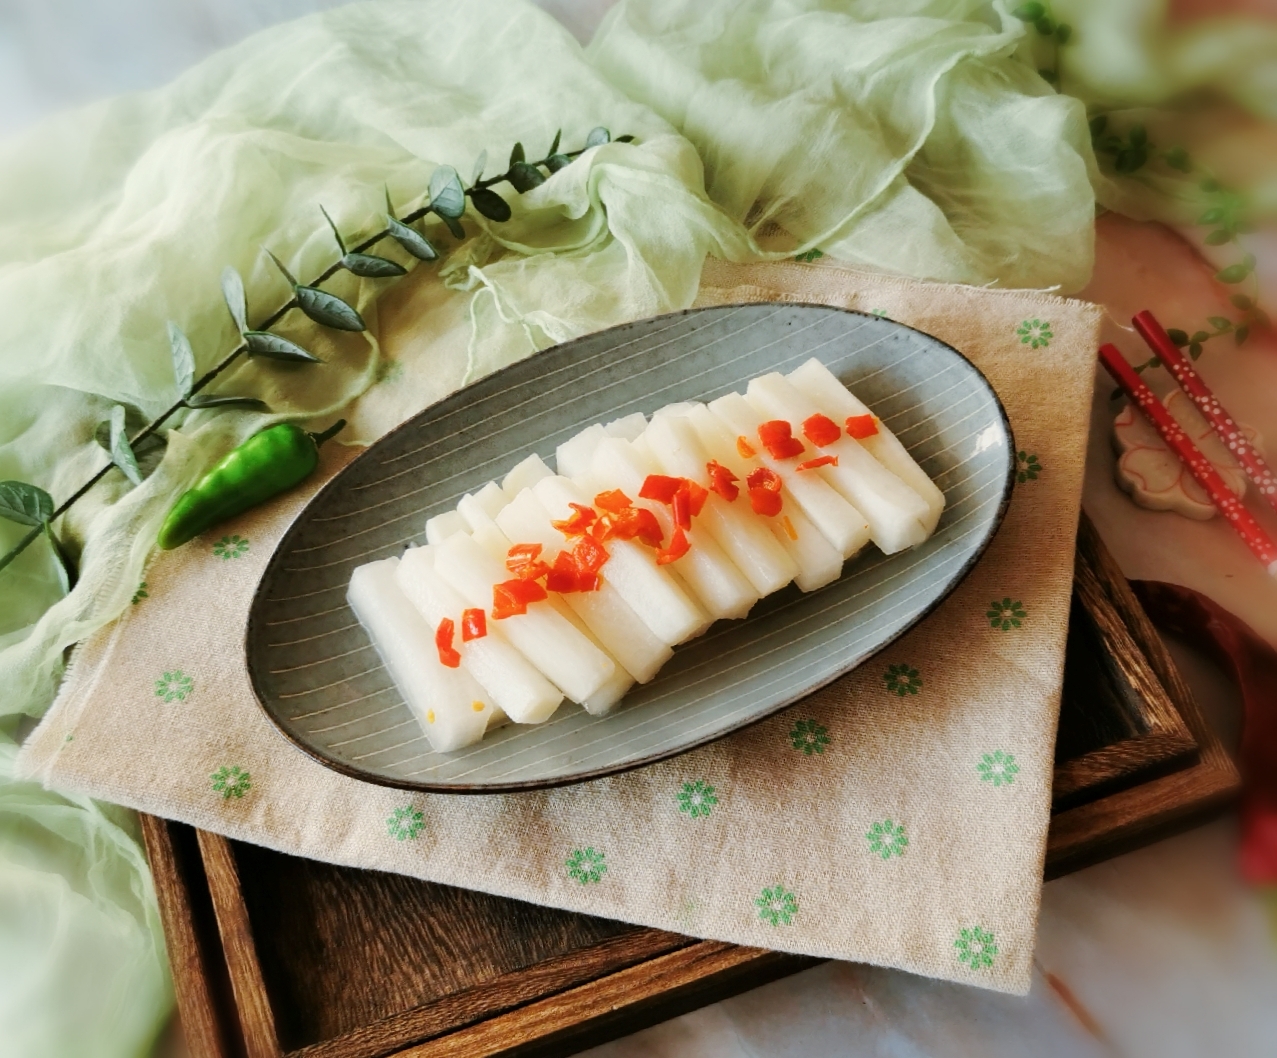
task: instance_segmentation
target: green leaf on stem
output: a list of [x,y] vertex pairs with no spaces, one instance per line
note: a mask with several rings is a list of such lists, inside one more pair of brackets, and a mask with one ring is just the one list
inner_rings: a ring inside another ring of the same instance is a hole
[[1233,306],[1244,311],[1251,309],[1254,304],[1253,300],[1247,295],[1238,293],[1230,296],[1230,301]]
[[477,211],[485,217],[493,221],[500,222],[508,221],[512,214],[510,206],[500,195],[490,189],[482,188],[474,188],[470,194],[471,200]]
[[335,329],[357,332],[367,329],[363,319],[356,309],[339,297],[316,287],[298,285],[295,289],[295,294],[299,307],[309,318],[322,325]]
[[585,144],[586,149],[590,148],[610,142],[611,138],[609,130],[605,127],[599,126],[591,130],[587,136]]
[[1200,356],[1203,350],[1202,344],[1194,342],[1189,345],[1189,353],[1192,360],[1196,361]]
[[64,593],[69,593],[78,581],[78,573],[74,564],[54,534],[49,521],[42,522],[42,531],[46,538],[54,555],[58,561],[59,571],[59,579]]
[[1137,171],[1147,163],[1147,151],[1141,147],[1133,147],[1120,150],[1116,157],[1114,165],[1115,170],[1120,173],[1131,173]]
[[386,219],[389,232],[404,250],[417,259],[425,261],[432,261],[438,259],[438,252],[429,240],[419,232],[387,213]]
[[280,336],[265,331],[246,331],[243,336],[250,356],[259,356],[284,361],[314,363],[321,363],[321,360],[300,346]]
[[1056,28],[1056,39],[1060,45],[1064,45],[1068,43],[1072,36],[1073,30],[1072,25],[1065,23],[1060,23]]
[[1055,25],[1053,21],[1048,17],[1045,16],[1035,21],[1035,27],[1041,36],[1050,36],[1054,33]]
[[512,168],[519,163],[524,162],[526,157],[525,151],[521,142],[516,142],[512,149],[508,165]]
[[342,267],[358,276],[372,278],[384,278],[397,277],[406,274],[406,269],[396,262],[381,256],[357,252],[348,252],[341,259]]
[[450,166],[441,166],[432,173],[429,185],[430,209],[444,219],[461,217],[465,209],[465,193],[455,169]]
[[1235,344],[1240,347],[1247,339],[1251,330],[1248,325],[1244,324],[1235,329]]
[[55,509],[52,497],[41,488],[21,481],[12,480],[0,482],[0,516],[10,521],[32,527],[38,526],[50,520]]
[[178,395],[184,398],[190,395],[194,381],[196,369],[194,354],[189,340],[175,323],[168,321],[168,330],[171,355]]
[[1220,332],[1226,332],[1232,328],[1232,323],[1228,318],[1217,316],[1208,317],[1208,322]]
[[1251,267],[1243,262],[1231,265],[1217,272],[1215,278],[1219,281],[1226,284],[1234,284],[1244,281],[1251,271]]
[[1198,224],[1205,225],[1217,224],[1223,219],[1225,211],[1220,207],[1212,207],[1201,214],[1198,219]]
[[1108,121],[1108,116],[1103,113],[1092,118],[1089,123],[1089,127],[1092,137],[1095,138],[1101,135],[1107,127]]
[[1134,125],[1129,132],[1129,140],[1132,146],[1137,147],[1147,146],[1148,140],[1146,129],[1143,125]]
[[547,157],[555,155],[558,151],[561,139],[562,130],[560,128],[556,133],[549,149],[547,152]]
[[187,407],[197,410],[218,407],[240,406],[269,411],[267,403],[259,398],[244,396],[196,396],[189,398],[185,401]]
[[1258,326],[1267,328],[1271,326],[1271,322],[1267,313],[1256,307],[1251,313],[1253,323]]
[[615,138],[614,143],[625,143],[627,144],[635,142],[636,137],[632,134],[626,134]]
[[1165,153],[1164,160],[1168,166],[1178,171],[1185,173],[1189,172],[1192,168],[1190,159],[1186,150],[1181,147],[1175,147]]
[[1192,335],[1190,339],[1190,343],[1200,343],[1208,340],[1210,336],[1208,332],[1204,330],[1199,330]]
[[223,270],[221,276],[221,286],[225,302],[238,329],[241,334],[248,329],[247,322],[247,307],[245,291],[242,279],[236,269],[231,266],[226,266]]
[[1045,15],[1045,8],[1043,4],[1034,0],[1024,3],[1012,10],[1012,15],[1024,22],[1035,22]]
[[488,153],[485,148],[480,154],[476,160],[473,170],[472,180],[471,181],[472,185],[478,183],[482,177],[484,169],[486,166]]
[[110,430],[110,446],[109,451],[112,461],[135,486],[141,484],[142,476],[136,457],[128,439],[125,423],[126,412],[124,406],[118,404],[113,407],[109,418]]
[[521,161],[514,164],[509,170],[508,178],[512,186],[520,193],[525,193],[545,182],[545,178],[537,168],[527,162]]
[[321,203],[319,208],[330,228],[338,245],[340,253],[344,256],[346,255],[346,247],[344,242],[336,225]]
[[1167,331],[1168,336],[1176,346],[1181,348],[1188,344],[1189,338],[1185,331],[1176,328],[1172,328]]
[[1230,232],[1224,229],[1216,229],[1208,234],[1203,241],[1208,245],[1221,245],[1231,240],[1232,236]]
[[277,256],[268,248],[264,248],[268,255],[285,278],[291,287],[295,288],[299,285],[296,280]]
[[547,158],[545,163],[547,168],[552,174],[559,171],[571,163],[571,159],[562,154],[552,154]]

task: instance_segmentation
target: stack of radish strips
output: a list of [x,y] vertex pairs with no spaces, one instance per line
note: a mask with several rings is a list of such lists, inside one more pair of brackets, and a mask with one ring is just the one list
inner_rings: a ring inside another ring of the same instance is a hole
[[543,723],[569,698],[596,716],[615,710],[632,684],[651,681],[679,644],[700,635],[716,620],[745,618],[756,601],[793,583],[809,593],[839,578],[844,562],[871,541],[887,555],[916,546],[931,536],[944,507],[944,496],[891,432],[814,358],[786,376],[774,373],[751,380],[744,395],[732,392],[706,404],[678,404],[585,429],[556,450],[557,475],[535,454],[426,524],[426,545],[354,570],[347,598],[435,751],[449,752],[476,742],[499,723]]

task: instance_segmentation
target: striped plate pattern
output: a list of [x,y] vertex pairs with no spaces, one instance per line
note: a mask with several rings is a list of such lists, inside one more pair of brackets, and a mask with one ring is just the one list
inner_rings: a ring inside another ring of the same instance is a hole
[[[582,781],[675,755],[769,715],[857,666],[917,622],[945,596],[971,567],[999,525],[1010,493],[1015,452],[1004,410],[983,376],[958,352],[927,335],[888,320],[817,305],[754,304],[692,310],[616,327],[555,347],[494,374],[419,414],[367,449],[321,490],[286,533],[263,576],[253,602],[246,637],[247,662],[254,689],[267,714],[293,742],[331,767],[375,783],[439,791],[496,792]],[[619,712],[596,719],[568,702],[541,725],[507,725],[476,745],[450,755],[433,752],[344,600],[352,568],[423,541],[424,521],[534,452],[551,461],[557,444],[592,423],[678,401],[711,399],[769,371],[788,371],[814,354],[887,423],[947,495],[947,509],[933,538],[917,549],[888,558],[869,545],[835,583],[806,596],[793,586],[760,602],[746,620],[719,624],[681,648],[652,683],[632,690]]]

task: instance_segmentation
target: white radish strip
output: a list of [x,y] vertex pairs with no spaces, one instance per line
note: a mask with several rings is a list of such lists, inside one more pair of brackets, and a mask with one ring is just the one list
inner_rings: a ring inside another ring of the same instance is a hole
[[563,700],[563,695],[517,650],[507,641],[500,628],[502,623],[487,618],[485,636],[462,643],[461,638],[462,613],[467,603],[435,570],[433,548],[409,548],[400,561],[396,576],[399,587],[434,630],[446,618],[452,619],[456,627],[454,645],[462,657],[462,668],[469,672],[488,693],[492,702],[517,723],[539,723],[549,718]]
[[[709,535],[698,530],[694,522],[692,530],[685,531],[689,544],[688,553],[669,565],[713,619],[739,619],[745,616],[761,596]],[[638,494],[648,475],[662,472],[647,447],[627,442],[619,438],[609,438],[596,449],[593,467],[595,481],[610,481],[628,495],[635,505],[652,511],[667,543],[671,538],[675,528],[670,507],[657,501],[643,499]]]
[[539,480],[553,475],[553,472],[538,455],[532,454],[517,464],[502,481],[502,488],[508,499],[512,499],[526,488],[530,488]]
[[[922,543],[928,536],[926,525],[930,511],[922,498],[882,465],[855,439],[844,433],[836,442],[818,449],[808,444],[806,454],[795,458],[798,462],[821,455],[830,455],[838,460],[837,465],[821,467],[815,471],[861,511],[869,522],[874,543],[887,555]],[[773,373],[750,380],[745,398],[766,418],[785,420],[790,423],[795,437],[802,438],[802,422],[818,411],[816,405],[800,393],[781,374]]]
[[[610,556],[602,572],[604,578],[611,581],[640,618],[662,642],[672,646],[699,635],[712,621],[655,560],[655,551],[633,541],[612,539],[605,544]],[[554,520],[565,520],[573,513],[569,503],[589,505],[591,500],[575,483],[561,476],[541,480],[532,490]]]
[[480,741],[496,711],[475,679],[463,669],[453,669],[440,664],[434,642],[434,630],[400,589],[396,581],[397,558],[390,558],[356,567],[351,577],[346,598],[369,636],[404,699],[419,722],[433,749],[446,753]]
[[[615,673],[615,664],[545,601],[530,603],[527,612],[497,621],[489,615],[489,621],[499,626],[502,633],[525,657],[568,697],[582,703],[602,688]],[[435,558],[436,570],[470,605],[490,610],[493,604],[493,586],[511,578],[499,557],[468,534],[456,534],[439,545]]]
[[607,423],[604,428],[608,435],[632,441],[641,435],[647,426],[647,417],[642,413],[636,412]]
[[847,559],[856,553],[870,540],[870,529],[865,517],[819,476],[810,472],[794,472],[795,461],[780,461],[772,459],[758,441],[757,430],[763,419],[740,393],[729,393],[709,403],[709,410],[728,427],[735,437],[744,437],[755,451],[757,460],[778,475],[798,505],[827,540]]
[[467,531],[467,527],[464,520],[456,510],[451,510],[430,518],[425,525],[426,540],[428,544],[438,544],[454,534]]
[[[802,512],[788,488],[782,490],[782,510],[779,516],[763,519],[777,539],[798,565],[799,573],[795,580],[801,590],[809,593],[839,578],[843,563],[842,555],[809,520]],[[741,456],[736,447],[734,434],[702,403],[689,407],[687,416],[710,457],[737,476],[739,488],[745,493],[748,475],[760,465],[757,460]]]
[[[593,694],[580,703],[589,714],[598,716],[605,715],[613,711],[620,703],[624,696],[635,683],[634,677],[614,660],[614,674]],[[553,596],[550,597],[559,604],[562,615],[584,636],[602,651],[604,647],[575,612]]]
[[[932,533],[946,504],[944,495],[895,435],[875,416],[879,433],[859,441],[878,461],[920,495],[927,504],[930,512],[927,530]],[[842,427],[848,417],[872,414],[869,408],[844,387],[835,375],[818,359],[812,358],[786,376],[793,386],[813,402],[820,411]]]
[[559,445],[556,450],[556,465],[559,475],[566,477],[576,477],[588,472],[595,446],[607,435],[602,425],[594,424]]
[[[694,522],[714,539],[760,594],[765,596],[781,589],[798,575],[798,566],[747,504],[730,503],[712,491]],[[707,487],[709,457],[689,421],[681,415],[657,414],[650,422],[644,438],[666,474],[689,479]]]
[[494,482],[488,482],[478,493],[464,495],[458,502],[456,510],[470,532],[475,532],[479,527],[493,525],[494,516],[508,503],[505,492]]
[[[647,683],[673,654],[669,646],[659,640],[628,604],[611,581],[604,576],[597,591],[569,593],[561,597],[619,664],[641,683]],[[525,489],[496,516],[497,525],[509,539],[518,543],[542,544],[542,560],[551,565],[568,542],[552,525],[549,513],[532,492]]]

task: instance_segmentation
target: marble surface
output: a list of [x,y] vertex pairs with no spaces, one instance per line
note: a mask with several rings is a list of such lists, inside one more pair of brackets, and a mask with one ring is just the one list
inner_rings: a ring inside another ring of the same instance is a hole
[[[1237,881],[1235,825],[1225,819],[1049,884],[1045,888],[1033,991],[1023,1000],[865,966],[827,964],[595,1049],[590,1058],[822,1058],[829,1056],[950,1056],[1277,1055],[1277,946],[1258,896]],[[275,22],[333,5],[335,0],[0,0],[0,136],[22,128],[44,114],[110,94],[158,86],[207,54]],[[1209,593],[1277,643],[1277,586],[1258,575],[1253,560],[1218,518],[1205,523],[1136,508],[1113,482],[1109,430],[1114,410],[1106,377],[1097,388],[1084,504],[1128,575],[1176,581]],[[1097,271],[1084,296],[1106,305],[1110,319],[1107,335],[1134,359],[1141,351],[1128,319],[1139,308],[1152,308],[1168,326],[1190,327],[1222,307],[1208,268],[1191,244],[1175,233],[1109,216],[1100,220]],[[1235,414],[1277,440],[1277,344],[1269,333],[1241,349],[1211,347],[1198,368]],[[1171,644],[1178,662],[1225,737],[1235,740],[1239,724],[1237,695],[1217,671],[1184,644]],[[612,0],[541,0],[579,39],[587,40]],[[176,1024],[163,1037],[155,1054],[175,1058],[186,1053]],[[1260,245],[1261,272],[1277,276],[1277,243]],[[1264,512],[1265,523],[1277,533],[1277,516]],[[989,849],[990,869],[996,871],[997,849]]]

